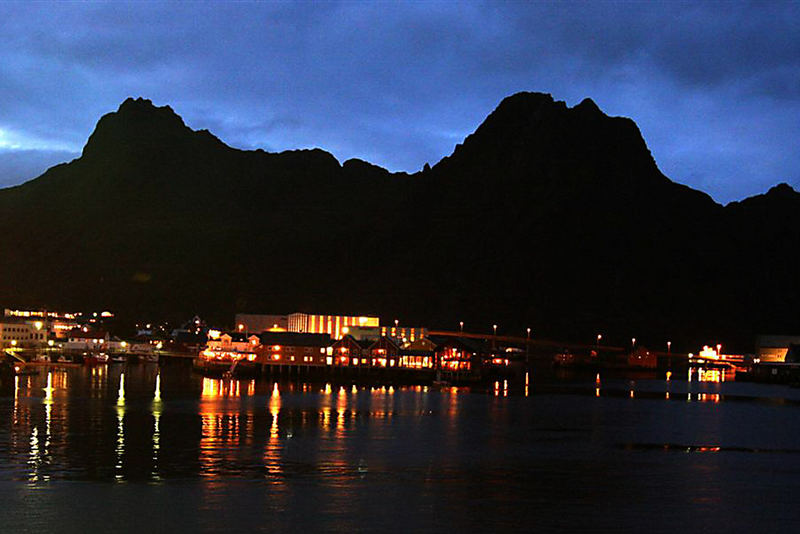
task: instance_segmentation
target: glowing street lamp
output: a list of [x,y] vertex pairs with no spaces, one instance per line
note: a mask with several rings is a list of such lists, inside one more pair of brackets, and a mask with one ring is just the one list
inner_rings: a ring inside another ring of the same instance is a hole
[[[530,341],[531,328],[529,327],[525,330],[527,331],[526,350],[526,365],[529,363]],[[527,389],[527,381],[526,383],[526,391]]]
[[721,356],[721,349],[722,345],[721,344],[717,344],[716,346],[717,350],[717,356]]
[[464,322],[462,321],[459,322],[460,330],[463,333]]
[[602,334],[597,334],[596,339],[596,345],[599,350],[599,344],[602,338]]
[[632,338],[632,349],[635,348],[636,338],[634,338],[636,337]]
[[669,353],[671,353],[671,341],[667,341],[668,354]]
[[494,334],[493,334],[496,338],[497,326],[495,323],[493,326],[493,330]]

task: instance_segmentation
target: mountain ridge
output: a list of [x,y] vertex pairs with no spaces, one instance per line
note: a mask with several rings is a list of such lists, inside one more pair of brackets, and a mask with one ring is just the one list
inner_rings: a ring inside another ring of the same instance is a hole
[[[538,331],[572,339],[592,337],[600,331],[690,340],[726,335],[744,339],[763,328],[790,328],[789,303],[779,291],[800,297],[800,289],[787,269],[767,266],[750,256],[763,242],[790,248],[800,241],[798,218],[789,213],[800,195],[782,184],[766,194],[723,207],[706,194],[670,180],[659,169],[634,121],[605,115],[590,98],[571,108],[542,93],[520,93],[507,97],[450,155],[416,173],[395,173],[354,157],[343,162],[322,149],[270,152],[232,148],[207,131],[191,129],[171,107],[132,97],[99,120],[80,157],[13,189],[0,190],[0,225],[16,255],[0,259],[0,299],[17,306],[114,307],[132,316],[177,317],[198,313],[224,322],[236,311],[317,311],[373,313],[436,326],[463,319],[469,324],[502,322],[509,328],[534,327]],[[730,265],[707,261],[711,250],[738,260]]]

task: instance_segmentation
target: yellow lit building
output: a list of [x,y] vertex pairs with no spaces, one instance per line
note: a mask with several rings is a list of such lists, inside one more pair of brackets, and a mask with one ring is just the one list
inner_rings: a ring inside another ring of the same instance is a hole
[[757,337],[756,344],[756,357],[759,361],[764,363],[775,362],[784,362],[790,345],[796,344],[800,344],[800,336],[774,335],[763,335]]
[[0,322],[0,348],[42,346],[47,343],[48,335],[46,327],[41,321],[11,322]]
[[341,339],[347,332],[343,329],[352,327],[365,328],[376,328],[380,326],[379,317],[358,316],[320,315],[299,313],[293,313],[288,316],[288,332],[327,334],[336,340]]
[[381,329],[381,336],[389,337],[399,343],[405,343],[414,342],[419,339],[426,338],[429,329],[421,327],[406,327],[384,326]]

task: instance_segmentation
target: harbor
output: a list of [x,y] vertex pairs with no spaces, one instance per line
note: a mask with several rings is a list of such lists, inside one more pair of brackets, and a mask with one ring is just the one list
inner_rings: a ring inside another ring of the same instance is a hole
[[[0,519],[0,530],[11,532],[21,523],[43,529],[68,493],[75,528],[88,528],[99,521],[111,528],[133,523],[139,528],[209,531],[224,528],[234,513],[238,528],[295,531],[301,529],[356,528],[365,522],[390,529],[458,528],[467,530],[532,525],[545,529],[637,529],[655,508],[676,513],[649,529],[654,532],[716,528],[727,531],[757,530],[761,513],[787,524],[798,519],[790,500],[797,486],[797,447],[793,437],[800,390],[774,385],[722,381],[722,373],[673,375],[669,378],[627,371],[593,372],[547,367],[480,385],[447,388],[366,382],[256,378],[215,378],[193,373],[188,362],[163,365],[145,362],[91,366],[42,366],[38,375],[20,376],[0,388],[0,494],[9,507]],[[37,499],[21,498],[18,483],[36,492]],[[603,507],[581,505],[601,499]]]
[[759,336],[753,354],[726,354],[721,343],[703,346],[696,353],[673,350],[672,342],[667,340],[665,350],[652,350],[634,337],[627,346],[607,345],[602,333],[590,344],[531,336],[530,327],[522,337],[500,333],[494,324],[491,333],[470,332],[461,321],[458,330],[437,330],[426,327],[402,327],[398,320],[383,326],[379,317],[294,314],[237,314],[229,329],[211,326],[195,316],[176,329],[145,323],[136,325],[136,335],[124,337],[111,312],[74,313],[5,309],[6,320],[0,324],[0,372],[9,376],[37,373],[40,367],[94,366],[144,362],[173,365],[189,362],[196,373],[213,377],[269,377],[292,380],[328,379],[445,386],[483,384],[499,379],[507,379],[543,366],[594,372],[617,371],[644,371],[663,377],[689,372],[717,371],[737,380],[800,385],[800,336]]

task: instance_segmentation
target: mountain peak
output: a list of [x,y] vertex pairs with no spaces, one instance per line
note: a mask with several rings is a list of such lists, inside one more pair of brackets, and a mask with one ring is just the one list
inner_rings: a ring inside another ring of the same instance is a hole
[[582,113],[587,114],[605,116],[603,112],[591,98],[585,98],[576,106],[573,109]]
[[157,106],[153,104],[152,100],[141,97],[134,98],[129,96],[126,100],[121,103],[116,113],[119,116],[129,119],[137,117],[141,119],[150,118],[148,119],[158,118],[162,120],[169,120],[185,125],[182,119],[169,105],[161,106]]
[[766,194],[767,196],[775,198],[794,198],[799,194],[789,184],[785,183],[780,183],[770,188]]
[[117,111],[106,114],[99,120],[83,151],[83,155],[98,155],[105,151],[117,149],[123,147],[129,148],[141,145],[154,146],[178,138],[183,137],[192,132],[185,124],[182,118],[169,106],[155,106],[151,100],[140,97],[136,98],[130,97],[121,103]]

